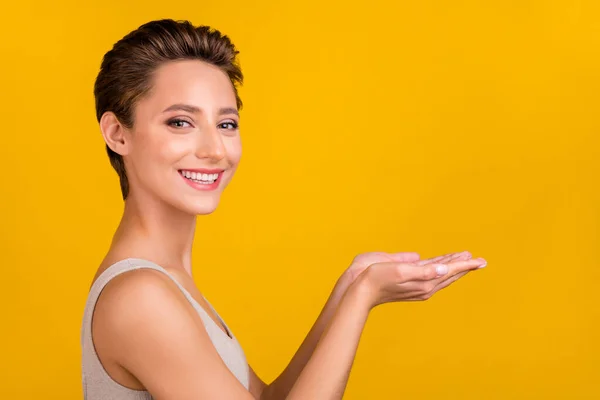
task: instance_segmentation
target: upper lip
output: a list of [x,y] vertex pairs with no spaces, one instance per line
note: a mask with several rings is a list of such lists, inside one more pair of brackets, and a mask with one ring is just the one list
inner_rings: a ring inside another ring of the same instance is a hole
[[224,171],[224,169],[191,169],[183,168],[185,169],[180,169],[180,171],[188,171],[192,172],[209,174],[220,173]]

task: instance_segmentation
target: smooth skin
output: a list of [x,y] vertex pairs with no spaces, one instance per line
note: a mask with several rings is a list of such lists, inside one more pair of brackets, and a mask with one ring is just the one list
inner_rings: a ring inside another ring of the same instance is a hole
[[[272,383],[266,385],[250,367],[250,387],[247,391],[224,364],[209,338],[201,319],[175,283],[158,271],[143,269],[123,273],[109,282],[98,299],[92,323],[92,334],[96,351],[107,373],[119,384],[134,390],[147,390],[156,400],[243,399],[342,399],[361,334],[371,309],[382,303],[425,300],[471,271],[485,265],[484,259],[473,259],[468,252],[449,254],[426,260],[411,252],[395,253],[372,252],[358,255],[338,280],[317,320],[287,367]],[[136,103],[133,128],[124,127],[111,112],[104,113],[100,122],[103,138],[111,149],[124,157],[130,188],[123,215],[108,252],[97,272],[95,279],[114,262],[131,257],[146,259],[161,265],[184,286],[220,327],[225,331],[196,286],[192,277],[191,254],[197,215],[209,214],[216,209],[222,192],[232,177],[241,159],[241,141],[235,95],[227,75],[216,67],[197,60],[167,62],[154,73],[151,92]],[[219,188],[213,191],[199,191],[189,186],[178,173],[179,169],[222,168],[224,172]]]

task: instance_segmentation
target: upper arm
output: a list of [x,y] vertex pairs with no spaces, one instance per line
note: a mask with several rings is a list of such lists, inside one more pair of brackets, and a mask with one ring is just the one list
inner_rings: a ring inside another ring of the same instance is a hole
[[103,342],[109,346],[116,362],[139,380],[156,400],[233,399],[237,400],[252,399],[251,395],[227,368],[214,347],[200,319],[192,306],[170,278],[157,271],[145,269],[124,273],[109,282],[102,293],[103,301],[99,299],[94,318],[102,326]]

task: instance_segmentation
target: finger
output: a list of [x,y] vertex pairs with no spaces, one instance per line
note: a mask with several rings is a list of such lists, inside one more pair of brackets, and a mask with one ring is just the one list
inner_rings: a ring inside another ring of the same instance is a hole
[[403,283],[413,281],[429,281],[446,275],[449,271],[449,267],[444,264],[430,264],[426,266],[419,266],[413,263],[409,264],[405,263],[392,264],[395,268],[395,283]]
[[468,251],[463,251],[457,255],[456,259],[460,259],[467,260],[471,259],[472,257],[471,253]]
[[462,255],[463,257],[463,252],[459,253],[454,253],[444,257],[436,262],[436,263],[447,264],[455,260],[461,259]]
[[417,265],[424,265],[432,263],[437,263],[441,261],[443,259],[454,255],[457,253],[450,253],[427,259],[421,260],[417,262]]
[[410,263],[418,261],[420,259],[420,255],[418,253],[414,252],[401,252],[397,253],[388,253],[388,254],[392,261],[397,262],[406,263]]
[[459,261],[466,261],[471,259],[472,258],[471,254],[467,251],[463,251],[465,252],[458,253],[449,259],[445,259],[439,262],[446,264]]
[[[437,285],[449,279],[455,275],[461,273],[465,270],[463,269],[466,267],[460,268],[460,265],[458,269],[456,269],[450,268],[450,269],[449,273],[444,276],[441,277],[436,279],[437,283],[435,284]],[[461,259],[464,257],[457,257],[454,262],[449,263],[445,264],[450,267],[453,265],[458,265],[457,261],[466,261]],[[474,269],[481,268],[481,266],[477,267],[468,269],[469,271]],[[484,260],[480,258],[476,260]],[[469,256],[470,258],[470,253]]]
[[464,251],[462,252],[456,253],[451,256],[446,258],[442,261],[439,262],[448,263],[454,261],[467,260],[471,259],[471,255],[468,251]]
[[448,263],[449,271],[448,275],[454,275],[464,271],[468,271],[484,267],[488,263],[482,258],[473,259],[464,261],[461,260]]
[[452,260],[461,259],[467,260],[471,258],[471,254],[467,251],[462,252],[454,253],[447,254],[419,262],[419,265],[426,265],[430,263],[446,263]]

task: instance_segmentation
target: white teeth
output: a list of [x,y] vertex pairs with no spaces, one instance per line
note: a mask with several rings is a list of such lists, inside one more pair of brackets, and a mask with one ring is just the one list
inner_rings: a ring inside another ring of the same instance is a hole
[[181,175],[198,183],[208,183],[206,184],[214,183],[217,179],[219,175],[218,173],[212,174],[199,173],[187,171],[180,171]]

